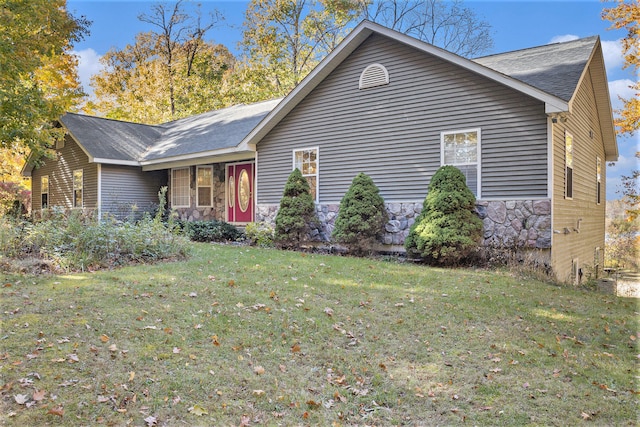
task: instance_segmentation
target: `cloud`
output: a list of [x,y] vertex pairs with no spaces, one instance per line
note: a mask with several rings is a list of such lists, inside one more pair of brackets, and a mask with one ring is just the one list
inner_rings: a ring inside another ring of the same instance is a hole
[[559,35],[555,36],[550,40],[549,44],[556,43],[560,43],[574,40],[579,39],[579,36],[575,35],[567,34],[565,35]]
[[629,79],[622,79],[620,80],[609,81],[608,84],[610,95],[612,107],[614,110],[619,109],[623,107],[622,101],[618,98],[621,97],[624,99],[630,99],[635,96],[635,91],[630,87],[635,83]]
[[612,73],[614,69],[618,69],[622,66],[624,61],[622,53],[622,48],[621,39],[613,41],[607,41],[603,40],[601,41],[605,63],[608,75]]
[[100,61],[101,56],[97,54],[97,52],[90,48],[78,51],[71,52],[78,57],[78,76],[85,92],[92,96],[93,91],[90,85],[91,77],[101,71],[103,67]]

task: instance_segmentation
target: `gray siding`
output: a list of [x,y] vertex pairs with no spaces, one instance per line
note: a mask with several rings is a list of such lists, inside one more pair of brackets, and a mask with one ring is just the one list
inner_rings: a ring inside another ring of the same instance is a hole
[[67,209],[73,208],[73,170],[83,169],[83,208],[90,210],[97,209],[97,186],[98,178],[97,165],[89,162],[86,154],[71,137],[66,135],[64,147],[56,150],[56,157],[43,159],[41,164],[32,171],[32,209],[34,213],[41,209],[41,176],[49,175],[49,207],[61,207]]
[[[319,194],[321,204],[339,202],[356,174],[363,171],[372,177],[387,202],[424,199],[429,180],[440,165],[440,132],[480,128],[482,133],[482,198],[531,198],[547,196],[547,153],[546,120],[543,103],[446,62],[379,35],[373,35],[335,70],[258,144],[258,204],[278,203],[292,166],[292,149],[319,147]],[[390,85],[358,90],[359,77],[364,68],[375,61],[383,65],[389,70]]]
[[138,214],[144,212],[152,212],[158,203],[158,192],[162,186],[167,186],[167,170],[143,172],[141,167],[110,165],[101,165],[102,191],[102,214],[110,214],[120,218],[125,218],[133,213],[132,209],[135,205],[135,210]]

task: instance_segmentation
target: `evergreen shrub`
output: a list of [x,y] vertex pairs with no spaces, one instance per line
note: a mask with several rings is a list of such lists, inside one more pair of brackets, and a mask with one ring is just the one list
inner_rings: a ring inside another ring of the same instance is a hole
[[379,194],[379,189],[368,175],[360,172],[353,180],[351,185],[341,200],[338,215],[336,219],[332,235],[336,242],[346,246],[352,254],[360,255],[372,252],[373,246],[383,234],[384,226],[388,220],[388,216],[383,199]]
[[285,186],[279,209],[275,221],[275,227],[274,242],[277,247],[285,249],[299,249],[307,242],[311,240],[311,232],[319,223],[316,212],[315,203],[310,191],[309,185],[305,177],[301,174],[300,170],[296,168],[289,176]]
[[451,266],[462,263],[479,245],[483,228],[482,222],[475,212],[475,197],[466,185],[465,178],[461,171],[453,166],[442,166],[433,176],[429,185],[428,193],[424,201],[422,211],[411,228],[409,234],[405,240],[405,246],[408,256],[422,258],[426,263]]

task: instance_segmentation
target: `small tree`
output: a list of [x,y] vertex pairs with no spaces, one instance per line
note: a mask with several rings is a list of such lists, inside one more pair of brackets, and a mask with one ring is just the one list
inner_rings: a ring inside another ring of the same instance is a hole
[[335,227],[332,234],[337,242],[348,247],[351,252],[358,255],[370,252],[372,247],[382,234],[384,226],[388,219],[383,199],[379,194],[379,190],[370,177],[363,173],[359,173],[353,180],[351,185],[341,201],[338,216],[335,222]]
[[409,256],[422,257],[424,261],[432,264],[449,265],[455,265],[464,260],[479,243],[482,233],[482,222],[475,213],[475,197],[466,185],[464,176],[460,170],[452,166],[443,166],[434,175],[431,180],[428,193],[425,199],[422,212],[416,219],[405,241],[405,248]]
[[310,188],[307,180],[305,179],[297,167],[290,175],[285,186],[283,195],[275,221],[275,232],[274,241],[277,247],[288,249],[295,248],[300,248],[302,243],[310,240],[312,228],[318,224],[314,200],[310,193]]

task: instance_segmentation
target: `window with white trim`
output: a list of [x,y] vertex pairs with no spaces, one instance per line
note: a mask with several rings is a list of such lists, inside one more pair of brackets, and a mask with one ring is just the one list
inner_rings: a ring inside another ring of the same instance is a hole
[[602,179],[602,165],[601,158],[597,156],[596,161],[596,202],[598,205],[601,204],[601,195],[602,187],[601,183]]
[[465,175],[467,185],[476,197],[480,197],[480,179],[479,175],[480,165],[480,144],[481,134],[480,129],[472,129],[468,130],[445,132],[441,132],[441,164],[455,166]]
[[565,132],[565,198],[572,199],[573,195],[573,136],[569,132]]
[[318,201],[318,148],[308,148],[310,149],[294,150],[293,153],[293,169],[297,168],[307,180],[309,184],[311,194],[316,202]]
[[196,181],[197,191],[197,207],[212,207],[213,175],[213,170],[212,166],[197,166],[197,177]]
[[49,196],[49,175],[45,175],[41,177],[41,209],[43,209],[48,208],[49,202],[48,204]]
[[73,208],[83,208],[83,169],[73,170]]
[[182,168],[172,169],[171,182],[171,203],[173,208],[184,207],[190,207],[190,168],[188,167]]

